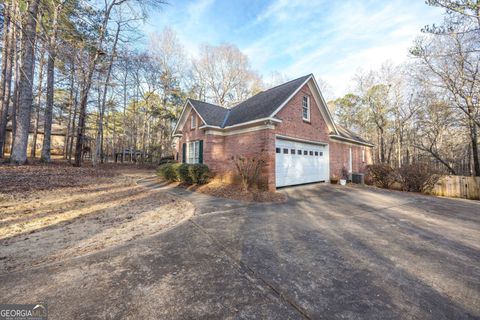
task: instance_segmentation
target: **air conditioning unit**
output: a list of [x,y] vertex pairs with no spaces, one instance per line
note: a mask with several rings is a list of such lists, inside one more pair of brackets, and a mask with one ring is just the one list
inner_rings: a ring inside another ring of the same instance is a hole
[[364,184],[364,174],[362,173],[352,173],[351,175],[351,179],[352,183],[359,184]]

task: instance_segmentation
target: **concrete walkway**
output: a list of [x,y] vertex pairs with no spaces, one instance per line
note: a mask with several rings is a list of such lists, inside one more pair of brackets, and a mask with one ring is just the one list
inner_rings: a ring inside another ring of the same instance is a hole
[[152,180],[145,180],[141,183],[150,188],[160,188],[190,201],[198,208],[195,217],[171,230],[140,241],[55,265],[45,266],[28,271],[0,276],[1,302],[20,303],[45,301],[49,306],[50,319],[140,319],[434,319],[480,319],[480,202],[437,198],[399,192],[321,185],[283,189],[290,199],[284,204],[252,204],[215,198],[157,184]]

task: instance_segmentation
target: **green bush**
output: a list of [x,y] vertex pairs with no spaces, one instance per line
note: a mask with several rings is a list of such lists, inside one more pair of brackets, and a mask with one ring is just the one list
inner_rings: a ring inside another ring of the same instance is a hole
[[192,165],[183,163],[179,166],[178,171],[178,173],[180,180],[181,181],[188,184],[193,184],[193,180],[190,175],[190,172],[189,167]]
[[198,184],[204,184],[208,183],[212,176],[212,175],[207,165],[203,164],[192,164],[194,165],[189,165],[189,176],[193,183]]
[[177,163],[167,163],[160,165],[157,172],[158,175],[169,181],[180,181],[179,170],[178,170],[181,164]]
[[160,176],[169,181],[179,181],[183,182],[187,184],[205,184],[209,182],[212,176],[212,174],[207,165],[201,164],[170,163],[166,163],[159,166],[157,173]]

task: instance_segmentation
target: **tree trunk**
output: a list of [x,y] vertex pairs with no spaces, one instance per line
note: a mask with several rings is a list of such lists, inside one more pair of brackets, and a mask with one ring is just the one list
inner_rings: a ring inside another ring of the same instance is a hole
[[83,146],[84,141],[85,127],[86,109],[88,101],[88,97],[92,82],[93,74],[102,49],[106,30],[112,8],[117,3],[114,1],[112,1],[105,11],[99,36],[97,45],[97,49],[91,58],[90,61],[87,72],[87,74],[80,98],[80,103],[79,118],[77,130],[77,138],[75,152],[75,161],[74,166],[81,166]]
[[19,99],[19,106],[18,115],[16,123],[17,127],[14,135],[15,141],[12,151],[11,160],[12,163],[23,164],[27,161],[27,146],[29,133],[32,104],[33,98],[32,87],[34,74],[35,56],[35,51],[36,28],[39,0],[31,0],[29,3],[27,17],[22,29],[23,35],[22,41],[23,45],[22,64],[22,72],[20,76]]
[[75,71],[74,65],[73,60],[73,58],[70,64],[71,66],[70,74],[69,105],[68,119],[65,137],[64,142],[63,158],[66,159],[68,158],[69,143],[70,139],[69,140],[72,122],[73,105],[74,107],[73,98],[74,89],[75,81],[74,83],[75,77],[74,79]]
[[121,28],[121,24],[117,22],[117,27],[116,32],[109,63],[106,77],[103,90],[103,93],[97,126],[96,147],[96,158],[99,159],[103,164],[103,120],[105,111],[106,103],[106,97],[111,75],[113,64],[115,57],[116,52],[116,48],[118,41]]
[[42,149],[41,160],[45,162],[50,162],[51,158],[51,135],[52,121],[54,98],[54,84],[56,51],[56,47],[58,24],[58,17],[59,13],[62,8],[62,4],[58,4],[55,8],[53,19],[53,23],[52,28],[53,28],[48,50],[47,77],[47,83],[46,104],[44,116],[44,136]]
[[469,121],[470,123],[470,134],[472,151],[473,161],[473,175],[476,176],[480,176],[480,166],[478,150],[477,126],[475,122],[473,121]]
[[[23,35],[19,26],[15,26],[15,36],[17,39],[13,48],[14,52],[14,88],[12,100],[11,120],[12,126],[11,137],[12,137],[10,149],[10,153],[13,148],[16,129],[16,117],[18,109],[19,99],[19,89],[21,68],[21,64],[20,57],[22,50],[22,43]],[[15,9],[15,15],[20,18],[20,12],[18,6]]]
[[7,1],[4,7],[4,30],[3,28],[4,36],[3,40],[4,45],[2,53],[2,71],[0,83],[1,84],[0,93],[0,158],[3,158],[4,154],[4,149],[6,138],[6,130],[8,118],[11,90],[12,69],[13,55],[14,52],[13,47],[15,45],[14,26],[11,22],[11,19],[14,13],[14,5],[7,6]]
[[41,53],[39,69],[38,84],[38,89],[37,104],[33,131],[33,135],[31,153],[30,157],[35,158],[36,156],[36,147],[38,134],[38,130],[40,114],[41,99],[42,93],[43,74],[44,60],[44,48]]
[[68,155],[68,159],[70,163],[72,159],[72,157],[73,147],[76,129],[76,123],[78,108],[78,91],[76,91],[75,96],[74,107],[74,111],[72,120],[72,124],[70,141]]

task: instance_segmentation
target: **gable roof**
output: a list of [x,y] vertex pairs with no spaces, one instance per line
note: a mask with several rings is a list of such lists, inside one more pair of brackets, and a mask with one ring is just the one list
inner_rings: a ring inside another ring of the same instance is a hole
[[229,110],[220,106],[197,100],[191,99],[189,97],[188,101],[192,104],[194,108],[199,114],[205,122],[208,125],[222,127],[227,114]]
[[255,120],[269,117],[303,84],[308,80],[311,74],[292,80],[288,82],[261,92],[251,97],[232,108],[228,114],[228,117],[225,122],[225,126],[229,126]]
[[344,127],[340,125],[336,124],[337,130],[339,134],[340,135],[333,135],[333,138],[348,140],[350,140],[363,144],[371,146],[373,146],[374,145],[370,142],[364,139],[357,134]]
[[331,130],[330,136],[334,138],[371,146],[373,145],[349,130],[334,123],[331,115],[314,78],[312,73],[261,92],[236,105],[232,109],[227,109],[217,105],[188,98],[183,110],[173,134],[175,134],[186,109],[189,105],[199,114],[206,126],[211,126],[219,128],[224,128],[248,123],[265,119],[275,120],[274,116],[278,113],[293,96],[302,88],[304,84],[308,83],[318,102],[320,110]]

